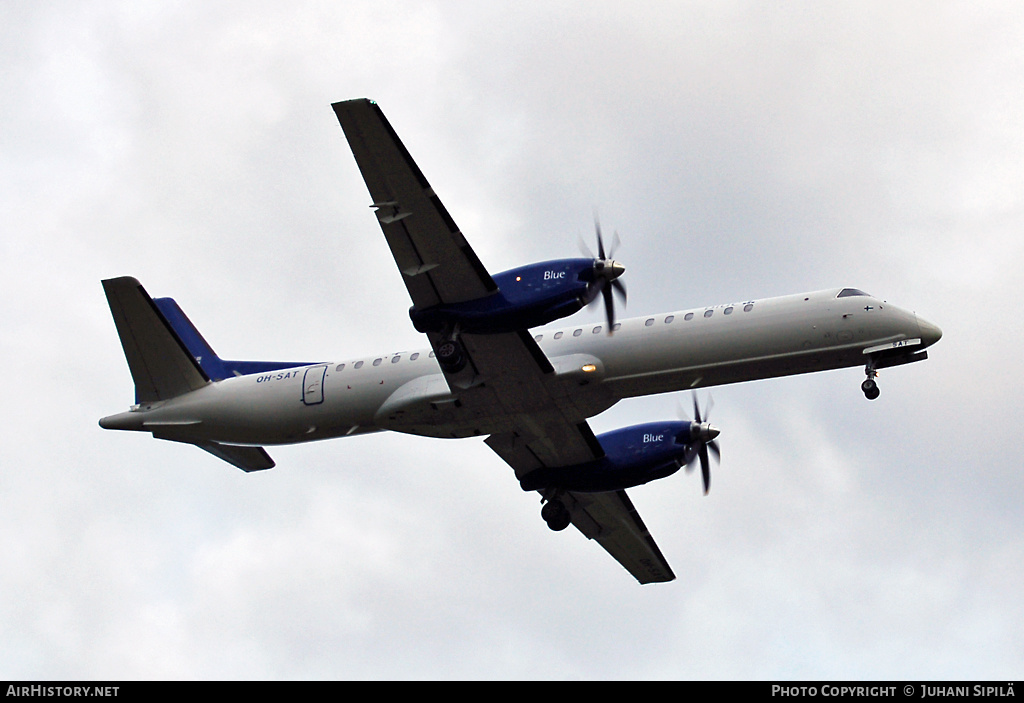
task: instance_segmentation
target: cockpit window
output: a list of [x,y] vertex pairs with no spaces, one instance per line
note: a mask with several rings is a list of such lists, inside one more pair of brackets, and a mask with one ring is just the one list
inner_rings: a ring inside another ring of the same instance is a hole
[[845,288],[841,290],[837,296],[837,298],[851,297],[856,296],[868,296],[868,294],[858,289],[850,288]]

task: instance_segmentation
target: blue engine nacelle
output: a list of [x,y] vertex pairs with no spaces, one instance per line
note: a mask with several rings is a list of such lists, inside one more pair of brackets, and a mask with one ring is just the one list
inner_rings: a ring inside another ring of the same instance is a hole
[[708,430],[718,433],[706,423],[697,423],[686,421],[668,421],[633,426],[602,434],[597,438],[606,455],[600,459],[568,467],[549,467],[538,469],[522,477],[520,483],[525,491],[553,488],[581,492],[604,492],[621,490],[669,476],[696,458],[702,439],[709,439]]
[[603,274],[597,272],[602,270],[594,259],[574,258],[537,263],[506,271],[492,277],[499,289],[494,293],[482,298],[455,304],[439,305],[422,310],[410,309],[410,317],[416,329],[421,332],[438,332],[449,331],[457,327],[462,332],[480,334],[493,334],[511,332],[541,326],[575,313],[592,300],[598,292],[592,284]]

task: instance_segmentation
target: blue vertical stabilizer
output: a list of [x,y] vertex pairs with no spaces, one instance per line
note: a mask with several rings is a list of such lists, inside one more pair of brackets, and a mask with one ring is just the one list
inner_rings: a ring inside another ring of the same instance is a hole
[[221,359],[185,314],[173,298],[158,298],[153,301],[159,311],[197,363],[211,380],[216,381],[235,376],[241,376],[275,370],[309,365],[310,362],[242,361]]

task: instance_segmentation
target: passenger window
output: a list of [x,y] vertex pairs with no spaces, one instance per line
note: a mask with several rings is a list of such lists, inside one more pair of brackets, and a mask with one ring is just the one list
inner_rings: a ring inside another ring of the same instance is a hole
[[430,351],[428,355],[429,358],[435,358],[435,353],[434,351]]
[[542,334],[537,334],[539,335],[535,335],[534,340],[539,343],[542,340],[543,336]]
[[673,315],[669,315],[664,319],[665,324],[669,324],[673,322],[674,318],[674,316]]
[[749,303],[744,306],[743,311],[746,312],[750,312],[753,308],[753,303]]
[[341,364],[339,364],[336,369],[337,372],[341,372],[345,367],[345,364],[343,363]]
[[594,334],[598,334],[601,332],[602,328],[601,326],[597,326],[593,328],[592,333]]
[[734,308],[732,306],[728,306],[730,307],[725,308],[724,313],[725,315],[729,315],[733,312]]
[[621,327],[621,323],[617,323],[612,327],[612,331],[618,331]]
[[650,318],[645,321],[645,326],[652,326],[654,322],[654,318]]
[[382,359],[380,358],[378,358],[373,361],[373,366],[376,367],[380,365],[382,361]]
[[554,334],[554,339],[561,339],[563,335],[563,332],[559,331]]
[[687,313],[684,317],[684,321],[689,321],[693,319],[694,315],[694,313],[690,312],[692,313]]
[[355,362],[354,367],[355,369],[359,369],[363,366],[364,362],[362,360]]
[[417,360],[419,358],[420,354],[419,352],[415,352],[417,353],[413,353],[410,357],[410,360],[413,361]]
[[391,363],[394,364],[399,362],[400,360],[400,356],[396,355],[396,356],[392,358]]
[[575,337],[579,337],[582,333],[583,330],[580,328],[581,329],[577,329],[573,332],[573,336]]
[[713,314],[714,311],[709,309],[704,312],[704,317],[706,318],[710,318]]

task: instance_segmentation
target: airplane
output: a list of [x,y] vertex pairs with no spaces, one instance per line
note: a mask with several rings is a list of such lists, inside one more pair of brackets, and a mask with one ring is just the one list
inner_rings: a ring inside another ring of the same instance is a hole
[[[129,410],[100,419],[101,428],[148,432],[155,438],[194,445],[249,473],[276,465],[263,446],[315,441],[387,430],[439,438],[479,437],[512,468],[523,490],[539,492],[542,518],[556,532],[572,526],[602,547],[642,584],[674,580],[674,573],[627,494],[627,489],[700,465],[704,494],[710,489],[710,456],[720,460],[719,429],[708,421],[709,406],[701,410],[695,391],[718,385],[857,366],[866,370],[862,390],[868,399],[878,398],[877,369],[922,361],[943,333],[935,324],[851,286],[615,320],[614,300],[625,297],[624,266],[613,259],[614,245],[607,251],[595,217],[598,254],[531,264],[493,275],[481,263],[375,101],[359,99],[332,104],[369,192],[373,209],[413,303],[409,312],[414,328],[426,335],[430,347],[328,362],[263,362],[220,359],[172,298],[152,299],[136,278],[120,277],[102,283],[137,393]],[[693,418],[649,422],[595,435],[587,421],[625,398],[682,391],[693,392]],[[549,327],[588,305],[605,303],[606,322]]]

